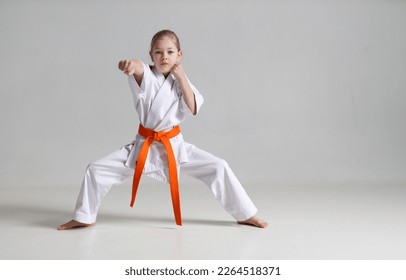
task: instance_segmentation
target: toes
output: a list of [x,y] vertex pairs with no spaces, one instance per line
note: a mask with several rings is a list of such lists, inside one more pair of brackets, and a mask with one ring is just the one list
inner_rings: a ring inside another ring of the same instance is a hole
[[66,230],[67,228],[65,224],[60,226],[56,229],[61,230]]
[[59,230],[65,230],[69,229],[73,227],[72,224],[74,221],[71,221],[62,225],[57,228]]

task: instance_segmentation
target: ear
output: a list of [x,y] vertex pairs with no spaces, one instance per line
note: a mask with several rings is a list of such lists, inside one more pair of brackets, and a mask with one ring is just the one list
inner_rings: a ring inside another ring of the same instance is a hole
[[155,62],[153,60],[152,51],[150,51],[149,54],[152,62]]
[[177,56],[177,61],[179,62],[181,59],[183,55],[183,52],[180,50],[179,49]]

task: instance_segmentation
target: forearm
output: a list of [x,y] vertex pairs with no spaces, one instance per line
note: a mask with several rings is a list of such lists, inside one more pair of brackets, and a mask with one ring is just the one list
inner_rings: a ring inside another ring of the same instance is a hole
[[178,80],[183,96],[184,100],[187,106],[194,116],[197,112],[196,105],[195,95],[186,77],[187,76],[185,76]]
[[142,78],[143,78],[144,68],[142,61],[138,59],[137,59],[135,60],[134,61],[134,74],[133,74],[138,85],[141,86]]
[[133,60],[134,64],[134,75],[140,75],[142,76],[144,71],[144,67],[142,61],[138,59],[134,59],[136,60]]

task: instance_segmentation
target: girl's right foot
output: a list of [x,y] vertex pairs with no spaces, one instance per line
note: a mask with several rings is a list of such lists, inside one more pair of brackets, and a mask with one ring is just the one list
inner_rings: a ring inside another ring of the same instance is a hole
[[67,230],[80,227],[87,227],[92,226],[96,223],[88,224],[79,222],[75,220],[72,220],[62,225],[57,228],[59,230]]

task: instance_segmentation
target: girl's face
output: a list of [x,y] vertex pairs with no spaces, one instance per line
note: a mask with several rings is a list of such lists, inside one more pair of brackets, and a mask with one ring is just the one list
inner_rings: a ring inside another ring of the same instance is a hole
[[170,73],[173,66],[177,63],[179,63],[182,56],[182,51],[178,50],[176,45],[174,41],[169,37],[165,36],[160,39],[156,40],[152,50],[150,51],[150,55],[156,69],[161,73],[166,76]]

